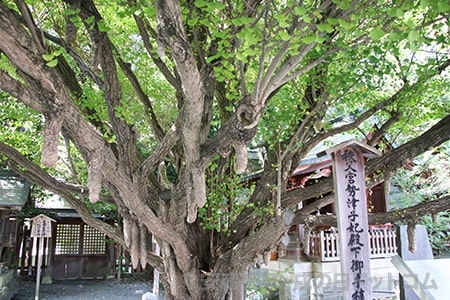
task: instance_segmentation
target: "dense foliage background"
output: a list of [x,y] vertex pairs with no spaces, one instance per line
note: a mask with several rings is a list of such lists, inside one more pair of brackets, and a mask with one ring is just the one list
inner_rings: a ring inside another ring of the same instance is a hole
[[[293,222],[308,226],[335,224],[333,216],[311,216],[312,212],[333,201],[333,180],[326,179],[304,189],[286,192],[287,180],[303,158],[316,146],[338,134],[350,134],[380,148],[384,156],[367,162],[366,171],[371,177],[368,188],[384,180],[388,186],[393,174],[429,149],[439,149],[432,159],[447,155],[450,136],[449,73],[449,3],[436,0],[406,1],[210,1],[196,0],[116,1],[68,0],[62,1],[2,0],[0,8],[0,148],[2,163],[43,188],[62,197],[81,214],[86,223],[99,229],[131,252],[134,266],[149,264],[161,272],[168,299],[242,299],[248,269],[254,257],[275,247]],[[394,184],[402,190],[394,204],[401,211],[371,216],[370,222],[418,222],[417,215],[437,214],[450,208],[448,187],[433,191],[441,177],[448,178],[445,156],[435,167],[425,155],[417,164],[411,176],[399,174]],[[263,149],[265,164],[256,181],[242,179],[251,172],[247,157],[249,149]],[[118,226],[114,227],[93,217],[91,212],[115,210]],[[162,253],[158,256],[143,245],[150,234],[159,241]],[[296,210],[297,204],[307,200],[316,200],[313,204]],[[389,137],[386,144],[380,143],[380,137]],[[438,224],[426,217],[423,222]],[[412,177],[425,182],[409,182]],[[410,191],[415,197],[403,197]]]

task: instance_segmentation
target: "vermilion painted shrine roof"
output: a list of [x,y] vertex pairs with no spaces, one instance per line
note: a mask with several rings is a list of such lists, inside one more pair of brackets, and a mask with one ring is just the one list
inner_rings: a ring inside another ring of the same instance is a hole
[[296,169],[292,175],[293,176],[310,173],[315,171],[321,169],[331,166],[331,155],[326,153],[327,150],[337,145],[355,138],[354,135],[343,133],[345,134],[338,134],[326,139],[317,145],[300,161],[299,165]]

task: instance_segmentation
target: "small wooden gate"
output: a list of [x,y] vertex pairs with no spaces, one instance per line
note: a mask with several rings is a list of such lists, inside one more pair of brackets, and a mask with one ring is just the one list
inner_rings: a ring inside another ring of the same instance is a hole
[[53,279],[78,279],[103,278],[107,276],[108,272],[107,240],[104,234],[84,223],[57,223],[54,256],[52,275]]

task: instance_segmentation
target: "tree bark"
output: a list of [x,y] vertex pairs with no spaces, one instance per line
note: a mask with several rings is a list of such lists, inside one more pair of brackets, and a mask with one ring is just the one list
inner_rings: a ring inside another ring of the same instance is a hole
[[[450,210],[450,195],[447,195],[432,201],[425,202],[406,208],[381,213],[371,214],[369,212],[369,224],[374,224],[372,225],[398,222],[402,222],[406,223],[411,222],[416,223],[421,217],[443,211]],[[332,226],[336,227],[337,225],[336,217],[329,215],[309,215],[298,213],[293,221],[302,224],[307,223],[316,226]]]

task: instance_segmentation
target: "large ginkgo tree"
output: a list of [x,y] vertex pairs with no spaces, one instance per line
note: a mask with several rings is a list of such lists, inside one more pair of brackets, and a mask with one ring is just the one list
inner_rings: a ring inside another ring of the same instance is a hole
[[[36,184],[61,196],[77,210],[88,224],[98,229],[131,252],[134,265],[150,265],[161,272],[167,299],[244,299],[249,266],[255,256],[274,247],[292,223],[333,224],[333,216],[310,216],[311,212],[333,201],[331,178],[302,189],[286,192],[287,180],[300,161],[314,146],[337,133],[354,132],[367,136],[370,145],[389,133],[398,147],[367,163],[366,172],[372,176],[368,186],[387,179],[410,159],[450,140],[449,59],[449,3],[437,0],[406,1],[292,0],[283,1],[125,0],[67,0],[63,1],[1,0],[0,7],[0,149],[4,166],[12,169]],[[404,221],[413,225],[421,215],[449,209],[450,196],[444,193],[438,199],[396,212],[370,216],[370,222]],[[248,148],[265,149],[266,161],[257,181],[246,182]],[[93,217],[90,203],[108,203],[117,210],[119,227],[115,227]],[[158,256],[142,246],[150,233],[162,248]],[[312,204],[296,211],[297,204],[308,199],[318,199]],[[353,119],[338,124],[329,120],[350,115]]]

